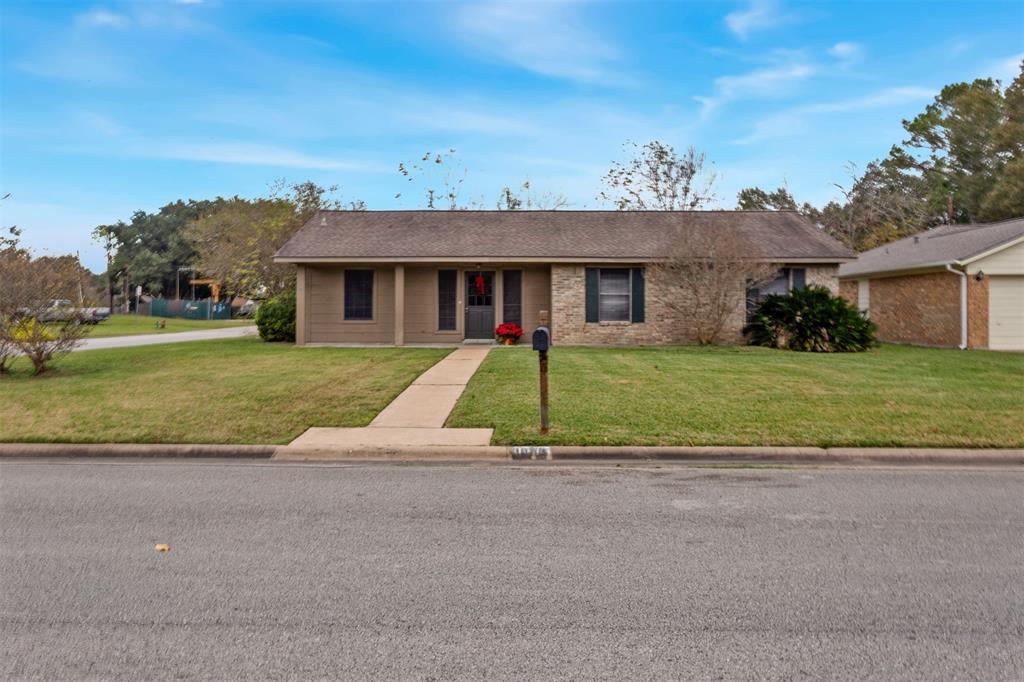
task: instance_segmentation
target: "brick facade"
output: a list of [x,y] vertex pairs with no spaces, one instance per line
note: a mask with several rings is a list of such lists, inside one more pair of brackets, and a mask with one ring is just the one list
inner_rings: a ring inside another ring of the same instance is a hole
[[843,280],[839,282],[839,295],[852,305],[856,307],[859,303],[858,298],[858,280]]
[[[878,326],[878,338],[883,341],[928,346],[955,347],[960,345],[960,276],[946,271],[872,279],[869,282],[869,316]],[[988,278],[980,282],[969,276],[968,281],[968,347],[985,349],[988,345]],[[858,294],[858,282],[853,278],[840,283],[840,293],[856,306]]]
[[[551,268],[551,328],[554,342],[566,345],[658,345],[695,343],[694,330],[689,322],[666,304],[668,293],[650,267],[646,269],[645,288],[645,323],[607,322],[587,324],[585,309],[585,266],[554,264]],[[838,266],[833,265],[806,267],[806,283],[827,287],[833,294],[838,292]],[[745,322],[745,304],[742,294],[738,292],[736,310],[728,322],[722,337],[723,343],[743,343],[742,328]]]

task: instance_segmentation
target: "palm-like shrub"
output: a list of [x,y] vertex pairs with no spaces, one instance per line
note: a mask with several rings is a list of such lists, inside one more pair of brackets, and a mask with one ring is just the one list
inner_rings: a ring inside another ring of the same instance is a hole
[[294,342],[296,333],[296,293],[293,289],[282,293],[263,302],[256,311],[255,321],[260,336],[264,341],[275,342]]
[[822,287],[811,286],[783,295],[769,295],[760,303],[751,322],[744,329],[750,344],[799,351],[822,352],[855,352],[867,350],[876,344],[876,325],[843,298],[832,295],[830,291]]

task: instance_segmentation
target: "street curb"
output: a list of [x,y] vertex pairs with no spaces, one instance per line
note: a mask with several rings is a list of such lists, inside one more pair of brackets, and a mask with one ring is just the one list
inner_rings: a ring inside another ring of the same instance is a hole
[[279,446],[253,445],[178,444],[86,444],[48,443],[34,443],[22,444],[0,443],[0,459],[23,457],[32,458],[103,458],[107,457],[116,458],[258,458],[269,459]]
[[699,447],[602,447],[551,446],[550,460],[620,460],[715,461],[745,463],[842,464],[881,464],[904,465],[923,464],[1024,466],[1024,449],[909,448],[838,448],[800,447],[739,447],[721,446]]
[[271,459],[278,461],[317,462],[340,461],[462,462],[481,461],[499,462],[560,461],[598,462],[602,461],[641,462],[648,461],[753,464],[931,465],[1024,466],[1024,449],[904,448],[854,448],[714,446],[447,446],[331,448],[304,448],[268,445],[154,444],[90,444],[38,443],[22,444],[0,443],[0,459],[27,458],[200,458]]

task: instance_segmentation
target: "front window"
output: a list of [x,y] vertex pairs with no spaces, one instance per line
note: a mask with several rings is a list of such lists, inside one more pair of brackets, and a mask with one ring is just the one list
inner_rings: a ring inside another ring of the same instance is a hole
[[344,320],[373,320],[373,286],[374,272],[370,270],[344,270]]
[[806,270],[802,268],[781,268],[773,279],[761,283],[755,287],[748,287],[747,292],[747,323],[751,322],[755,311],[763,299],[769,295],[784,295],[795,289],[803,288],[805,284]]
[[503,321],[522,325],[522,270],[506,270],[502,272],[503,282]]
[[442,331],[455,331],[457,326],[457,284],[458,278],[456,270],[438,270],[438,329]]
[[630,269],[600,269],[598,280],[599,303],[598,308],[600,321],[630,321]]

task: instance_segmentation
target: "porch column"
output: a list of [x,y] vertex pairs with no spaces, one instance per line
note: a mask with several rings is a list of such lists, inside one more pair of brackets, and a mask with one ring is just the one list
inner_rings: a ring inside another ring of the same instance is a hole
[[296,338],[295,343],[300,346],[306,344],[306,321],[307,317],[306,304],[306,267],[301,264],[297,266],[296,291]]
[[396,265],[394,273],[394,345],[399,346],[404,345],[405,294],[405,274],[404,265]]

